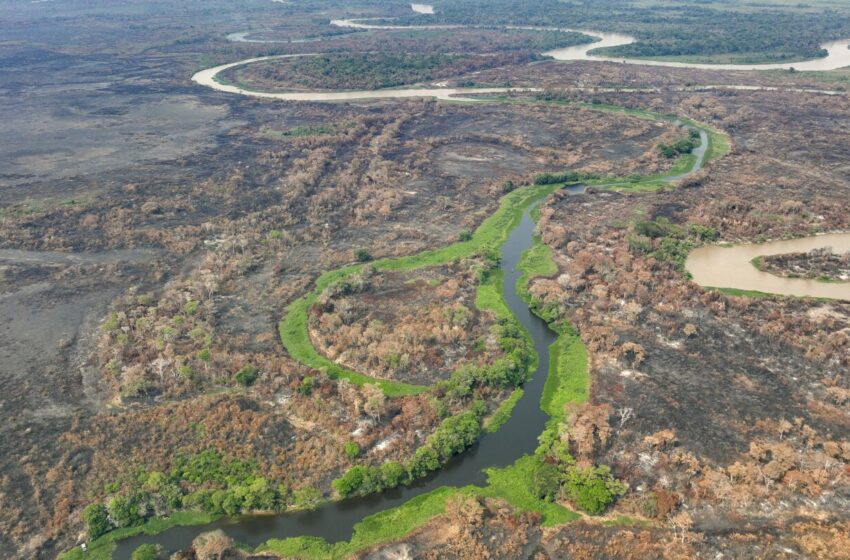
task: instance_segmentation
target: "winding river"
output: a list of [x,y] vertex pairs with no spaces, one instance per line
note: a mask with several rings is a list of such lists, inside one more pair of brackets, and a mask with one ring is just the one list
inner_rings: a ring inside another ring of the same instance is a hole
[[[543,429],[548,417],[539,406],[549,367],[549,347],[558,337],[542,320],[535,316],[514,290],[521,273],[517,268],[520,257],[532,245],[535,222],[530,218],[530,208],[525,211],[519,224],[511,233],[501,250],[505,301],[511,310],[532,337],[539,360],[538,367],[524,387],[525,394],[517,403],[509,420],[494,433],[485,435],[475,446],[455,457],[441,469],[407,487],[400,487],[373,495],[329,503],[314,511],[303,511],[274,515],[250,515],[234,519],[222,519],[205,526],[177,526],[155,536],[141,535],[120,541],[112,558],[127,560],[136,547],[145,543],[159,543],[171,552],[189,547],[193,539],[202,532],[220,528],[240,542],[255,546],[272,538],[284,538],[298,536],[319,536],[331,543],[349,539],[354,525],[369,515],[400,505],[412,498],[444,486],[460,487],[472,484],[481,485],[487,481],[482,469],[509,465],[522,456],[533,452],[537,445],[537,436]],[[583,186],[573,186],[569,192],[583,192]]]
[[[453,459],[440,470],[408,486],[389,490],[379,494],[329,503],[314,511],[302,511],[271,515],[249,515],[233,519],[225,518],[202,526],[176,526],[156,535],[138,535],[118,542],[113,558],[127,560],[135,548],[144,543],[159,543],[171,552],[189,547],[196,536],[209,530],[222,529],[237,541],[254,546],[273,538],[300,536],[316,536],[332,542],[350,539],[355,524],[370,515],[400,505],[414,497],[444,486],[482,485],[487,481],[483,469],[508,465],[536,448],[538,435],[543,429],[548,418],[539,406],[549,367],[549,347],[558,337],[543,321],[534,315],[514,289],[521,274],[517,268],[520,257],[532,244],[535,225],[530,216],[532,203],[501,248],[504,296],[510,309],[532,337],[539,360],[538,366],[507,422],[494,433],[485,435],[473,447]],[[304,55],[283,55],[278,57],[260,57],[223,65],[198,72],[192,78],[195,82],[229,93],[293,101],[339,101],[353,99],[381,99],[431,96],[443,99],[466,93],[498,93],[510,90],[503,88],[414,88],[357,92],[315,92],[281,93],[257,92],[218,82],[215,77],[226,69],[258,61]],[[624,35],[593,32],[585,32],[601,40],[593,44],[566,48],[547,53],[559,60],[607,60],[589,54],[590,49],[630,43],[635,39]],[[812,62],[820,71],[850,64],[850,52],[845,41],[843,45],[845,53],[837,53],[840,43],[835,43],[828,58]],[[698,68],[764,69],[785,67],[789,65],[700,65],[639,60],[627,63]],[[665,178],[675,182],[699,170],[703,164],[709,137],[700,130],[702,144],[695,152],[694,166],[686,173]],[[371,25],[360,20],[339,20],[333,24],[347,27],[390,28],[394,27]],[[572,194],[585,192],[582,185],[566,188]],[[244,34],[232,40],[251,40]],[[794,64],[797,69],[807,69],[801,64]],[[699,257],[692,262],[702,262]]]
[[[714,70],[741,70],[748,71],[773,70],[828,71],[850,66],[850,38],[826,42],[820,47],[827,51],[827,56],[812,60],[782,63],[750,64],[695,63],[646,59],[616,58],[592,53],[600,49],[627,45],[638,41],[635,37],[626,34],[583,29],[539,26],[505,25],[500,29],[576,33],[581,33],[594,39],[593,43],[571,46],[541,53],[560,61],[607,61],[635,65]],[[346,28],[368,30],[444,30],[469,28],[492,29],[494,26],[441,24],[409,26],[370,22],[383,18],[332,19],[329,25]],[[249,38],[250,32],[238,32],[227,35],[228,40],[242,42],[275,43],[291,42]],[[409,5],[415,13],[426,15],[435,14],[433,6],[426,4],[413,3]],[[300,40],[295,42],[307,42],[321,38]],[[264,60],[269,58],[259,58],[250,61]]]
[[757,291],[780,295],[837,299],[850,301],[850,283],[837,283],[823,282],[812,279],[780,277],[757,269],[751,262],[755,257],[803,252],[829,247],[836,253],[850,252],[850,233],[833,233],[823,235],[785,240],[780,240],[759,244],[745,244],[729,247],[715,245],[700,247],[691,252],[686,261],[686,268],[691,274],[695,282],[703,286]]
[[[317,536],[331,543],[351,538],[354,525],[365,517],[402,504],[412,498],[444,486],[460,487],[472,484],[481,485],[487,481],[483,469],[510,465],[522,456],[533,452],[537,445],[537,437],[543,430],[548,417],[539,407],[549,368],[549,348],[557,339],[557,335],[540,318],[536,317],[516,292],[517,281],[522,274],[517,267],[522,254],[532,246],[535,224],[530,216],[532,208],[541,202],[542,198],[530,204],[502,247],[500,267],[503,273],[503,292],[507,305],[532,338],[538,358],[538,365],[508,420],[494,433],[485,435],[473,447],[449,461],[443,468],[409,486],[392,489],[379,494],[329,503],[314,511],[301,511],[270,515],[248,515],[237,518],[223,518],[210,524],[198,526],[176,526],[156,535],[138,535],[118,542],[113,559],[128,560],[133,550],[142,544],[157,543],[172,552],[189,547],[193,539],[203,532],[220,528],[238,541],[255,547],[272,538],[279,539],[297,536]],[[701,144],[694,152],[694,163],[687,173],[663,178],[669,182],[677,181],[702,168],[708,144],[708,135],[700,129]],[[564,188],[570,194],[582,194],[587,189],[582,184]]]

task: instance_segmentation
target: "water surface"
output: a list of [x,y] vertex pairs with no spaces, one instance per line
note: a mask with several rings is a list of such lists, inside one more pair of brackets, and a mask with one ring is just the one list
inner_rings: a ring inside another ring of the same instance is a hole
[[812,279],[780,277],[757,269],[751,262],[755,257],[803,252],[830,247],[833,252],[840,253],[850,251],[850,233],[834,233],[795,239],[774,241],[760,244],[745,244],[729,247],[715,245],[700,247],[691,252],[686,261],[686,269],[692,274],[694,282],[706,287],[729,288],[758,291],[782,295],[804,297],[820,297],[833,299],[850,300],[850,283],[836,283],[822,282]]

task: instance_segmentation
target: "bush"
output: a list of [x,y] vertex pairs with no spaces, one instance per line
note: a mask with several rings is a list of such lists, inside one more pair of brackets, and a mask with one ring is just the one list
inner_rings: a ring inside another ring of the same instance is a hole
[[548,463],[542,463],[535,471],[531,483],[531,491],[537,497],[546,501],[552,502],[557,498],[560,488],[560,471],[556,465]]
[[357,495],[363,495],[379,491],[383,488],[381,470],[378,468],[359,465],[350,469],[338,479],[334,480],[332,484],[334,488],[341,496],[346,497]]
[[86,524],[88,534],[91,539],[95,539],[104,534],[110,531],[114,528],[110,521],[106,507],[102,504],[94,503],[87,506],[83,511],[83,519]]
[[462,230],[459,234],[459,240],[462,242],[470,241],[472,238],[472,233],[468,230]]
[[143,544],[136,548],[131,555],[131,560],[166,560],[168,557],[163,547],[159,545],[149,544]]
[[542,173],[534,176],[533,181],[535,185],[544,185],[566,183],[571,183],[596,179],[598,179],[599,175],[591,173],[574,172],[552,173]]
[[381,475],[384,488],[393,488],[401,484],[404,479],[405,473],[404,467],[398,461],[388,461],[381,466]]
[[302,381],[297,390],[299,394],[305,395],[309,395],[312,391],[315,383],[315,379],[313,377],[307,376]]
[[236,381],[240,384],[246,387],[252,385],[257,380],[259,373],[259,369],[249,363],[242,368],[235,376]]
[[296,507],[312,510],[316,509],[320,504],[322,500],[322,493],[317,489],[310,487],[305,487],[293,492],[293,502]]
[[121,528],[137,525],[143,521],[143,517],[140,513],[139,502],[138,496],[134,495],[132,496],[115,496],[110,499],[106,507],[111,521],[116,527]]
[[438,453],[443,462],[466,449],[476,442],[481,433],[481,423],[479,417],[472,411],[446,418],[428,440],[428,445]]
[[564,491],[571,502],[584,511],[593,515],[601,514],[621,495],[626,491],[625,485],[618,481],[612,476],[607,466],[592,467],[585,468],[575,467],[568,468],[564,476]]
[[441,466],[440,459],[437,453],[433,448],[428,446],[421,447],[415,452],[413,457],[408,461],[407,468],[410,478],[413,479],[419,478],[432,471],[436,470]]
[[197,311],[199,307],[200,302],[196,300],[191,300],[185,304],[184,309],[185,313],[189,315],[194,315]]
[[357,443],[353,442],[345,442],[343,449],[345,454],[348,459],[354,459],[359,456],[361,451],[360,447]]
[[357,249],[354,254],[355,259],[359,262],[368,262],[373,259],[372,255],[365,249]]

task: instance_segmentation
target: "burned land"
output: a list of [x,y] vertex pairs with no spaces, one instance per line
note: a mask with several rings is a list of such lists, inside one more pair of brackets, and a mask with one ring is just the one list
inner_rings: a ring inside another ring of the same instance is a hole
[[[456,400],[444,385],[457,369],[490,367],[509,354],[499,342],[507,327],[475,302],[488,255],[409,271],[364,270],[355,286],[325,288],[307,314],[311,343],[325,359],[374,378],[437,387],[433,391],[388,398],[375,383],[359,385],[294,360],[281,343],[277,327],[287,305],[311,291],[320,274],[360,261],[412,255],[464,239],[498,208],[501,197],[543,172],[577,171],[596,177],[658,176],[675,164],[657,149],[683,137],[676,123],[599,110],[609,105],[697,119],[729,135],[732,152],[675,186],[651,193],[594,189],[576,197],[557,192],[543,202],[537,229],[558,270],[530,282],[533,301],[573,327],[588,351],[590,399],[565,410],[561,444],[580,465],[607,465],[626,489],[608,514],[553,527],[499,498],[459,495],[448,499],[445,510],[400,539],[359,552],[362,558],[541,558],[846,557],[850,494],[850,303],[726,293],[690,283],[681,266],[689,248],[708,242],[748,242],[848,230],[850,100],[841,92],[847,73],[728,72],[537,60],[540,50],[582,42],[579,36],[491,30],[377,33],[328,31],[331,17],[406,17],[407,6],[305,2],[301,8],[257,1],[237,8],[225,3],[155,4],[154,17],[134,5],[72,2],[62,6],[60,26],[46,3],[26,4],[4,16],[0,61],[0,108],[8,140],[0,150],[0,307],[0,412],[0,546],[21,558],[52,558],[85,538],[84,507],[141,491],[155,475],[207,461],[267,481],[267,501],[216,510],[217,514],[308,507],[341,491],[332,483],[354,467],[409,462],[448,417],[468,413],[479,400],[491,415],[514,387],[481,387]],[[419,82],[538,87],[547,90],[473,104],[388,100],[341,104],[281,103],[228,95],[195,85],[188,78],[199,68],[259,55],[304,52],[324,52],[318,62],[269,63],[234,71],[230,78],[260,89],[368,88]],[[812,254],[764,260],[774,273],[846,279],[846,258]],[[306,43],[248,43],[222,40],[230,33],[251,31],[260,40],[334,38]],[[220,486],[185,476],[178,492],[202,499]],[[199,558],[234,546],[226,537],[215,535],[194,546]],[[779,87],[781,92],[698,88],[723,84]],[[153,517],[181,509],[164,499],[148,503]],[[331,67],[346,59],[352,69],[325,80],[323,60]],[[837,96],[800,92],[797,88],[836,88]],[[348,56],[395,49],[399,57]],[[437,52],[423,64],[413,53]]]

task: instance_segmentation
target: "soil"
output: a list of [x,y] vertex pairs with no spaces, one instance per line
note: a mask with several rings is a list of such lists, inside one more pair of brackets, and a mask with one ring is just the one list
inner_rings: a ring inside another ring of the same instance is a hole
[[825,281],[835,281],[842,282],[850,280],[850,253],[836,254],[827,248],[823,250],[815,250],[805,253],[792,253],[780,255],[770,255],[763,257],[759,261],[759,265],[763,270],[779,276],[790,278],[814,278]]

